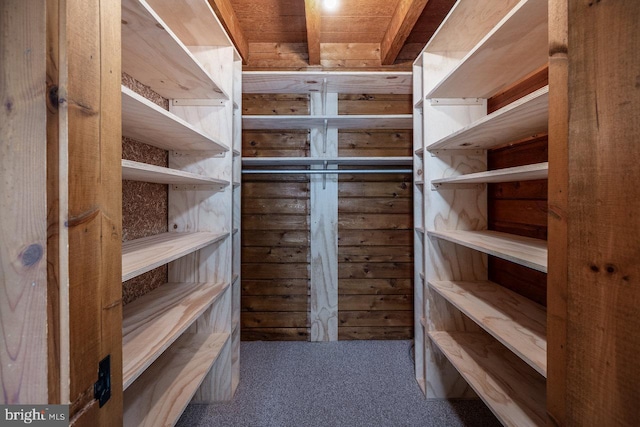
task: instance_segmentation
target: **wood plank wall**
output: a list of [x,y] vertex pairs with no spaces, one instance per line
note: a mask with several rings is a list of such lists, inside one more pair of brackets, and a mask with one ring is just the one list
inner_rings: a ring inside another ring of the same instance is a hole
[[[413,304],[413,263],[411,174],[376,174],[372,175],[342,175],[339,182],[339,283],[339,339],[408,339],[412,338]],[[243,175],[242,201],[242,340],[307,340],[309,336],[308,309],[310,244],[309,237],[309,179],[307,175]],[[339,156],[411,156],[412,136],[411,130],[393,131],[362,131],[339,132]],[[309,133],[305,131],[245,131],[243,135],[243,157],[309,156]],[[339,114],[392,114],[411,113],[411,97],[399,95],[340,95]],[[309,114],[309,97],[297,95],[266,95],[246,94],[243,98],[243,114]]]
[[[339,237],[338,260],[339,323],[338,336],[340,340],[351,339],[411,339],[413,334],[413,255],[412,174],[385,174],[357,175],[339,176],[338,233]],[[412,130],[355,130],[339,132],[339,156],[410,156],[412,148]],[[338,102],[339,114],[410,114],[412,109],[410,96],[400,95],[378,95],[340,95]]]
[[[547,179],[534,181],[488,184],[488,229],[547,240]],[[489,256],[489,279],[519,293],[546,307],[546,274],[495,257]],[[514,141],[503,147],[490,150],[487,157],[489,171],[490,170],[548,161],[548,135],[538,135],[522,141]],[[545,67],[512,87],[488,100],[488,114],[548,84],[548,69]]]
[[[309,309],[310,249],[310,190],[309,175],[244,175],[242,185],[242,259],[241,340],[307,340],[309,336],[308,313]],[[242,156],[247,157],[303,157],[309,155],[310,148],[309,133],[305,131],[252,131],[244,130]],[[266,95],[248,94],[243,96],[243,114],[309,114],[309,97],[305,95]]]

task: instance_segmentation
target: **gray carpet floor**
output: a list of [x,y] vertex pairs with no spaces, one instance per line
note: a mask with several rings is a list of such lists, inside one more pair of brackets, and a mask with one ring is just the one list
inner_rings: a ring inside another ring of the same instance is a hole
[[232,402],[207,405],[189,405],[177,425],[183,427],[210,426],[243,427],[326,427],[475,426],[488,427],[501,425],[481,401],[426,401],[414,378],[410,341],[340,341],[329,343],[291,342],[241,342],[241,382]]

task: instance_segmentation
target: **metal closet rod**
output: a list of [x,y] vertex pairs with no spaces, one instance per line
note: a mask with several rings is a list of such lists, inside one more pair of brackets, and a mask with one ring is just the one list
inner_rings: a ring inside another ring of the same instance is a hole
[[324,169],[302,170],[242,170],[242,174],[320,174],[324,175],[331,174],[369,174],[390,173],[394,174],[403,173],[412,173],[413,169],[369,169],[363,170],[357,169],[353,170],[349,169]]

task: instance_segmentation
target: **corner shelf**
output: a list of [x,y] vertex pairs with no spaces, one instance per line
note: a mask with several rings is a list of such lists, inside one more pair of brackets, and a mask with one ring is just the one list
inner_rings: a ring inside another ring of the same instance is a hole
[[253,130],[270,129],[300,129],[321,128],[325,126],[325,119],[327,122],[327,126],[342,129],[412,129],[413,125],[413,119],[411,114],[400,114],[396,115],[338,115],[316,116],[299,115],[295,116],[275,115],[244,115],[242,119],[243,129]]
[[484,117],[428,146],[429,151],[440,149],[489,149],[505,143],[542,133],[546,133],[548,125],[548,97],[549,87],[546,86]]
[[196,232],[185,233],[170,232],[134,240],[122,243],[122,281],[125,281],[182,257],[228,237],[228,233]]
[[199,334],[186,333],[175,341],[124,393],[124,425],[131,426],[150,427],[175,424],[211,368],[215,363],[230,337],[229,333]]
[[152,8],[144,0],[122,0],[122,70],[150,87],[156,92],[166,98],[229,99],[229,96],[204,68],[196,58],[178,38]]
[[209,307],[227,290],[228,284],[198,283],[167,283],[127,305],[123,309],[123,385],[125,390]]
[[518,81],[534,70],[543,67],[548,61],[548,14],[546,1],[532,0],[522,0],[462,59],[458,65],[427,94],[425,98],[488,98],[504,88],[506,83]]
[[546,381],[515,355],[493,339],[481,333],[432,331],[428,333],[429,337],[442,352],[502,423],[509,426],[539,426],[546,425]]
[[122,86],[122,135],[153,146],[167,150],[192,151],[207,151],[213,154],[226,152],[230,149],[219,141],[207,135],[189,123],[134,92],[126,87]]
[[547,368],[546,321],[546,309],[526,298],[490,281],[471,282],[447,281],[430,281],[429,286],[445,299],[452,304],[514,353],[540,374],[546,377]]
[[428,231],[428,236],[449,241],[491,255],[546,273],[547,271],[547,242],[543,240],[526,237],[493,231],[470,231],[455,230],[451,231]]
[[122,179],[127,180],[179,185],[183,184],[188,185],[214,185],[223,188],[229,185],[228,181],[203,176],[178,170],[141,163],[127,160],[122,160]]
[[431,181],[434,188],[435,189],[445,185],[460,184],[493,183],[536,180],[548,178],[548,162],[535,164],[508,168],[455,176],[448,178],[437,179]]

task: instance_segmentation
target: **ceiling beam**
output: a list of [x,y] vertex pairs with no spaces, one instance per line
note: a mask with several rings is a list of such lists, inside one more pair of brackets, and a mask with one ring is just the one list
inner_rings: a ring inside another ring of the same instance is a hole
[[381,42],[381,57],[382,65],[392,65],[395,61],[403,46],[429,0],[400,0],[395,10],[388,28]]
[[307,39],[309,59],[309,65],[320,65],[320,33],[321,17],[320,6],[321,0],[305,0],[305,11],[306,21]]
[[242,58],[244,64],[248,62],[249,48],[247,40],[245,38],[240,25],[240,22],[235,13],[229,1],[230,0],[207,0],[218,17]]

